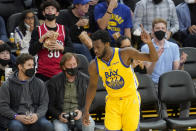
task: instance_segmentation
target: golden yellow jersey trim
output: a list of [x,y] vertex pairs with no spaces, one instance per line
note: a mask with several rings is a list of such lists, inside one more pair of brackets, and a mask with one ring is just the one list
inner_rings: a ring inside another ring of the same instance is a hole
[[125,65],[121,59],[120,53],[120,49],[118,48],[113,48],[113,55],[111,59],[107,62],[101,59],[97,58],[95,59],[97,66],[97,72],[98,72],[100,77],[102,78],[103,84],[107,91],[109,96],[112,97],[123,97],[132,95],[136,93],[136,90],[138,86],[138,82],[134,72],[131,66],[129,66]]

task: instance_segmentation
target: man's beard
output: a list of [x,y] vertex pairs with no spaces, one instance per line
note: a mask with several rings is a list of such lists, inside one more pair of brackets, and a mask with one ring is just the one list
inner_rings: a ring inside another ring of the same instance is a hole
[[97,58],[102,59],[106,54],[106,48],[104,48],[104,50],[101,56]]

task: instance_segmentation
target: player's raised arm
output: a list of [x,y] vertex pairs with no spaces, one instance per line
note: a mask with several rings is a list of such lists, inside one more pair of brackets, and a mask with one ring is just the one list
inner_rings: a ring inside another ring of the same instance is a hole
[[156,50],[153,45],[150,35],[145,31],[142,25],[141,26],[142,31],[141,34],[141,38],[144,43],[148,44],[149,48],[149,53],[144,53],[140,52],[137,50],[133,48],[126,48],[122,50],[122,52],[126,52],[127,53],[122,53],[128,55],[129,59],[136,59],[144,61],[147,61],[154,62],[158,60],[158,56]]

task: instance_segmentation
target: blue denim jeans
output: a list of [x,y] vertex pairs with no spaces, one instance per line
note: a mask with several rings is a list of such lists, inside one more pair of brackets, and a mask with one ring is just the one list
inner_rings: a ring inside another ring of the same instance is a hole
[[85,56],[86,56],[89,62],[92,60],[92,57],[89,50],[84,44],[78,43],[73,43],[73,46],[75,53],[84,55]]
[[[88,126],[84,126],[82,123],[82,120],[81,119],[76,121],[75,122],[76,127],[80,130],[85,131],[94,131],[95,126],[95,122],[94,121],[90,116],[89,120],[90,118],[90,124]],[[54,120],[53,122],[55,130],[56,131],[69,131],[68,126],[68,124],[64,123],[62,123],[62,122],[58,120]]]
[[43,117],[39,119],[38,120],[36,123],[29,125],[25,125],[19,121],[17,120],[11,120],[8,125],[8,130],[11,131],[54,131],[54,128],[51,122],[49,121],[44,117]]

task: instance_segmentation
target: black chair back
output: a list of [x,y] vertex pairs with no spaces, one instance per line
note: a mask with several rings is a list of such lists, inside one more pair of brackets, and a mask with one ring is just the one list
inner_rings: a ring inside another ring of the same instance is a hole
[[88,67],[89,63],[87,58],[85,58],[87,57],[81,54],[76,54],[76,55],[78,59],[78,65],[79,63],[78,67],[80,71],[88,75]]
[[141,98],[141,104],[153,104],[158,101],[158,99],[154,84],[151,78],[148,74],[144,74],[136,73],[136,75],[138,79],[139,85],[138,90],[140,94]]
[[188,72],[191,76],[192,78],[196,78],[196,48],[192,47],[183,47],[185,48],[180,48],[180,52],[182,55],[182,52],[185,52],[188,56],[186,61],[184,65],[184,70]]
[[180,70],[173,70],[173,71],[165,73],[164,74],[160,76],[159,81],[159,85],[158,89],[159,99],[163,102],[167,104],[180,104],[180,103],[189,101],[193,100],[195,95],[195,91],[192,79],[188,72]]

